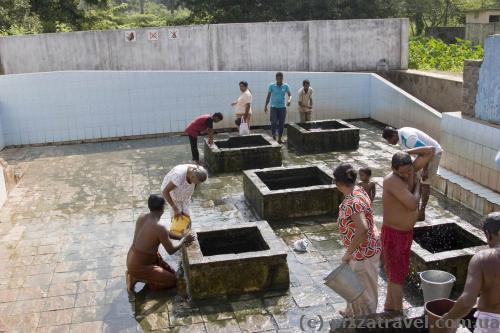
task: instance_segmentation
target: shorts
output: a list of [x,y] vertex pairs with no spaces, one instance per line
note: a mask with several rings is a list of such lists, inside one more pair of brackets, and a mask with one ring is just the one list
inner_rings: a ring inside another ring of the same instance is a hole
[[[423,180],[422,179],[421,184],[423,184],[430,185],[435,177],[437,176],[437,174],[439,166],[442,153],[440,152],[436,154],[435,154],[431,160],[429,161],[428,168],[428,177],[425,181]],[[419,170],[419,174],[423,173]]]
[[410,252],[413,239],[413,230],[409,231],[402,231],[383,225],[382,228],[381,233],[382,253],[385,272],[389,281],[396,284],[403,284],[409,272],[410,256]]

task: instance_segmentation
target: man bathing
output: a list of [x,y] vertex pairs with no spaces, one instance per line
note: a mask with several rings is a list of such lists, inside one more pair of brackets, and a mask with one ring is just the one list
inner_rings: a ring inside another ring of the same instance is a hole
[[383,179],[383,223],[381,233],[382,253],[384,266],[388,281],[387,294],[385,305],[385,311],[403,312],[403,284],[409,271],[410,250],[413,238],[413,229],[417,219],[420,190],[419,180],[415,173],[433,156],[434,148],[428,146],[413,164],[410,154],[401,151],[392,156],[392,172]]
[[485,219],[483,227],[490,248],[480,251],[473,256],[469,264],[466,281],[462,295],[460,296],[451,310],[441,318],[444,325],[448,319],[454,320],[462,318],[468,315],[477,302],[477,311],[476,315],[477,319],[475,333],[489,333],[500,332],[500,227],[500,212],[496,212],[488,215]]
[[126,284],[128,292],[133,292],[136,282],[141,281],[146,282],[150,290],[158,290],[171,288],[176,285],[176,278],[175,271],[163,260],[158,251],[160,243],[162,244],[168,254],[173,254],[179,250],[184,244],[188,245],[196,238],[191,234],[186,235],[174,246],[169,237],[169,233],[166,227],[160,223],[160,219],[164,211],[165,201],[160,195],[150,195],[148,201],[149,213],[140,215],[137,221],[132,245],[128,252],[127,259]]
[[425,221],[425,210],[429,199],[430,191],[430,185],[433,179],[437,174],[438,169],[442,152],[442,149],[438,142],[424,132],[414,128],[408,127],[403,127],[398,130],[389,126],[383,129],[383,138],[386,139],[389,144],[395,145],[399,142],[402,147],[411,155],[419,155],[423,152],[420,148],[431,147],[435,147],[434,156],[430,159],[422,166],[421,179],[421,202],[418,214],[418,221]]

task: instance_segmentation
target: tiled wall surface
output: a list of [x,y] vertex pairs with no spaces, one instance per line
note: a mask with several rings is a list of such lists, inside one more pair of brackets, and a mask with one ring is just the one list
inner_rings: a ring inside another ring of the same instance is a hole
[[402,127],[414,127],[422,130],[434,138],[439,141],[441,136],[441,113],[435,110],[390,82],[377,75],[373,74],[370,83],[370,117],[383,123],[388,124],[397,128]]
[[[263,113],[268,84],[274,80],[274,72],[230,72],[100,71],[71,71],[0,76],[0,117],[5,145],[29,144],[174,132],[182,132],[193,118],[203,113],[223,112],[225,119],[222,124],[217,124],[218,128],[234,126],[234,111],[230,105],[239,95],[238,81],[246,79],[253,94],[253,125],[269,125],[269,116]],[[298,120],[297,105],[297,91],[305,78],[309,79],[314,90],[315,119],[336,118],[361,118],[370,116],[370,74],[356,73],[314,73],[294,72],[285,74],[285,81],[289,83],[294,98],[287,118],[289,122]]]
[[485,122],[463,118],[460,112],[443,114],[441,143],[445,151],[442,159],[441,166],[456,173],[472,180],[497,192],[500,192],[500,170],[496,166],[494,160],[497,153],[500,148],[500,127],[491,125]]

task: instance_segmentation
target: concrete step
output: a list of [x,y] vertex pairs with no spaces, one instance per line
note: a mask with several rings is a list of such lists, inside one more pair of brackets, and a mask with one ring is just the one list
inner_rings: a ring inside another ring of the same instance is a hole
[[444,168],[440,167],[436,178],[433,183],[433,188],[437,191],[449,198],[458,202],[466,207],[471,209],[483,216],[491,212],[500,211],[500,194],[473,181]]

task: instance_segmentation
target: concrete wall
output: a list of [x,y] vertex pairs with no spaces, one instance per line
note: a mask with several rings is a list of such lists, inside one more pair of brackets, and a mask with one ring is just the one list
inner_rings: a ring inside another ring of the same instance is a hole
[[[408,60],[408,19],[375,19],[368,20],[311,21],[297,22],[229,24],[136,29],[137,41],[128,43],[125,38],[125,30],[93,31],[4,37],[0,38],[0,66],[5,74],[76,70],[218,70],[257,71],[261,70],[304,71],[375,71],[377,62],[382,58],[386,59],[391,69],[406,69]],[[159,41],[148,41],[148,30],[159,30]],[[178,29],[178,39],[168,39],[171,29]]]
[[388,124],[397,128],[407,126],[417,128],[425,132],[435,139],[439,141],[441,136],[441,113],[440,113],[424,103],[388,81],[377,75],[373,75],[370,84],[370,117],[383,123]]
[[480,119],[494,123],[500,124],[500,34],[489,37],[486,41],[484,58],[480,69],[475,108],[475,116]]
[[443,114],[442,124],[441,128],[442,132],[442,145],[445,151],[441,162],[441,166],[449,170],[472,180],[497,192],[500,192],[500,170],[495,164],[494,160],[497,153],[500,148],[500,127],[483,122],[473,118],[463,117],[460,112]]
[[393,83],[404,90],[432,107],[440,112],[450,112],[462,110],[462,102],[463,96],[462,79],[458,76],[414,70],[407,70],[405,71],[390,71],[385,74],[386,78]]
[[465,39],[465,26],[458,27],[435,27],[427,28],[425,32],[426,36],[429,37],[439,38],[440,39],[447,43],[455,43],[457,38],[461,39]]
[[477,92],[479,76],[482,60],[464,60],[463,85],[463,105],[462,109],[461,109],[463,113],[473,117],[475,116],[475,108]]
[[500,23],[466,23],[466,39],[471,41],[476,44],[484,45],[484,42],[489,35],[497,34],[500,33]]
[[[0,116],[6,145],[28,144],[151,134],[158,133],[183,132],[187,124],[196,116],[206,113],[222,112],[226,119],[216,127],[234,127],[234,112],[230,105],[239,95],[238,81],[246,79],[253,94],[253,125],[269,125],[269,116],[263,113],[268,84],[274,80],[274,72],[164,72],[160,71],[140,72],[82,71],[24,74],[0,76]],[[310,79],[314,92],[315,114],[316,119],[369,117],[369,95],[370,74],[360,73],[319,73],[285,72],[285,81],[289,83],[294,99],[287,121],[298,121],[297,91],[305,78]]]

